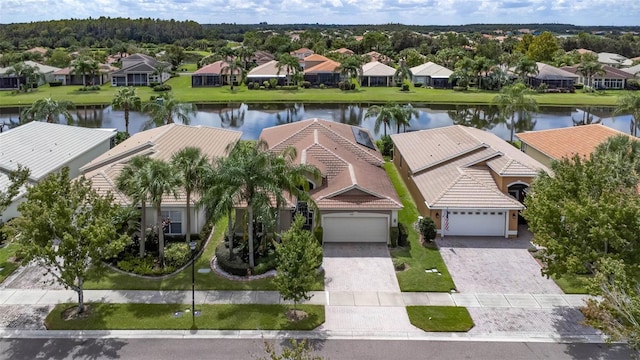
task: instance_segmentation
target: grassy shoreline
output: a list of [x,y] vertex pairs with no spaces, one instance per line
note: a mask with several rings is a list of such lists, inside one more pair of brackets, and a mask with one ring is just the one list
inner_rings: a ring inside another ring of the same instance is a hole
[[[448,104],[471,105],[490,104],[498,92],[470,90],[462,92],[445,89],[410,88],[410,91],[402,92],[398,87],[362,87],[352,91],[342,91],[338,89],[261,90],[248,90],[246,86],[235,87],[233,92],[228,86],[214,87],[191,88],[191,76],[180,76],[171,79],[166,83],[172,86],[172,90],[178,101],[207,104],[232,103],[276,103],[293,102],[316,103],[384,103],[388,102],[403,103]],[[109,105],[117,88],[105,83],[99,91],[79,91],[80,86],[64,86],[52,87],[45,85],[29,93],[14,94],[9,91],[0,92],[0,107],[25,107],[40,98],[50,97],[57,100],[66,100],[78,105]],[[602,92],[586,94],[579,91],[573,94],[555,93],[535,94],[534,97],[540,106],[615,106],[619,95],[624,91],[607,90]],[[147,87],[137,87],[138,94],[144,102],[160,94]]]

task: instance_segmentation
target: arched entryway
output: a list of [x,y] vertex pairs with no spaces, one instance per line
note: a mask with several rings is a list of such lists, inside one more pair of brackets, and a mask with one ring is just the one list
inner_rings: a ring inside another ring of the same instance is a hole
[[[529,184],[522,182],[518,181],[508,185],[508,193],[517,200],[524,205],[524,203],[527,193],[529,189]],[[518,218],[518,224],[526,224],[526,220],[522,217],[519,211]]]

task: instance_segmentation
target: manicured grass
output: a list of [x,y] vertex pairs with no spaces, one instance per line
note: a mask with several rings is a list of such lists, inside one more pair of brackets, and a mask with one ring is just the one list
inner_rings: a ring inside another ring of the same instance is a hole
[[585,275],[566,275],[561,278],[552,277],[552,278],[565,294],[589,294],[588,288],[590,277]]
[[[209,263],[215,253],[215,248],[222,240],[226,224],[226,219],[221,219],[215,227],[212,239],[201,255],[196,261],[195,266],[196,270],[195,279],[196,289],[201,290],[256,290],[275,291],[276,289],[272,282],[272,278],[261,279],[250,281],[235,281],[224,278],[212,272],[206,274],[198,273],[196,269],[210,268]],[[189,267],[179,273],[166,279],[154,279],[142,278],[120,273],[109,269],[103,272],[102,277],[97,280],[90,280],[85,283],[85,289],[135,290],[191,290],[191,268]],[[324,290],[324,277],[320,273],[312,290]]]
[[3,268],[0,272],[0,284],[18,268],[20,264],[12,261],[15,254],[19,248],[19,245],[15,243],[10,243],[0,249],[0,268]]
[[[411,292],[425,292],[429,291],[438,292],[448,292],[455,287],[454,283],[438,250],[423,247],[419,242],[419,237],[413,226],[419,215],[415,204],[412,198],[393,163],[387,161],[385,168],[401,200],[404,207],[398,214],[399,222],[403,223],[408,226],[409,234],[409,240],[410,246],[406,248],[401,248],[391,249],[391,254],[393,258],[400,259],[409,265],[409,269],[402,272],[397,272],[397,276],[400,287],[402,291]],[[430,269],[437,268],[441,274],[433,273],[426,273],[424,269]]]
[[[492,91],[473,91],[461,92],[445,89],[412,88],[406,92],[402,92],[396,87],[364,87],[351,91],[344,92],[337,89],[301,89],[292,91],[276,90],[248,90],[246,86],[236,86],[232,92],[228,86],[191,88],[191,76],[178,76],[166,82],[172,86],[172,90],[179,101],[203,103],[252,102],[360,103],[375,102],[381,103],[394,102],[461,104],[490,104],[497,93]],[[80,92],[76,90],[81,86],[63,86],[55,87],[43,86],[32,92],[24,94],[13,94],[9,91],[0,92],[0,106],[26,106],[40,98],[51,97],[55,99],[71,101],[77,105],[88,104],[109,104],[117,88],[105,83],[99,92]],[[604,106],[612,106],[616,104],[617,98],[621,91],[605,91],[597,94],[579,92],[572,94],[535,94],[534,97],[539,105]],[[150,96],[156,94],[148,87],[138,87],[138,93],[143,101],[148,101]]]
[[466,332],[473,328],[474,324],[472,319],[468,311],[465,307],[439,306],[409,306],[406,308],[411,323],[415,326],[427,332]]
[[193,63],[185,63],[187,64],[183,64],[179,67],[178,68],[178,72],[183,72],[181,71],[189,72],[193,72],[197,70],[197,64]]
[[[192,318],[191,313],[184,312],[182,317],[176,318],[173,313],[189,309],[190,305],[178,304],[117,304],[91,303],[89,316],[85,318],[65,321],[61,316],[64,310],[77,304],[59,304],[51,311],[45,320],[46,327],[50,330],[157,330],[161,329],[174,330],[189,330],[192,326]],[[195,324],[198,329],[205,330],[313,330],[325,321],[324,307],[316,305],[299,305],[298,309],[306,312],[309,316],[303,320],[295,322],[287,320],[285,312],[292,307],[288,305],[226,304],[222,305],[200,305],[195,308],[202,311],[201,316],[195,317]]]

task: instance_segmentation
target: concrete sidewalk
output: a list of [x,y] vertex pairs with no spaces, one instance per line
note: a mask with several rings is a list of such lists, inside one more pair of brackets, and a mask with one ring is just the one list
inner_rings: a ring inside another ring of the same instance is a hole
[[[469,308],[511,308],[534,309],[550,309],[558,307],[581,307],[589,295],[553,294],[489,294],[451,293],[371,292],[352,292],[348,291],[332,292],[319,291],[312,293],[311,300],[304,302],[308,304],[331,306],[396,307],[419,305],[448,306],[461,306]],[[175,303],[190,304],[192,296],[191,291],[101,290],[84,290],[84,298],[86,302],[129,303],[139,303],[156,304]],[[0,305],[52,305],[68,302],[77,302],[77,293],[68,290],[2,289],[0,293]],[[195,291],[195,301],[199,304],[287,304],[276,291]]]

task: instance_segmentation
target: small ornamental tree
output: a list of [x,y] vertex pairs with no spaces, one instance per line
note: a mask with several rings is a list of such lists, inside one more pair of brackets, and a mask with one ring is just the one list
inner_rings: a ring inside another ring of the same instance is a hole
[[101,274],[97,270],[105,259],[111,258],[123,250],[128,240],[127,235],[118,235],[114,220],[117,209],[111,196],[103,197],[92,188],[90,181],[83,177],[77,180],[70,180],[68,167],[58,173],[52,174],[39,183],[29,188],[26,201],[19,206],[21,216],[15,219],[10,226],[12,234],[21,244],[21,250],[24,264],[35,261],[56,279],[58,283],[78,293],[78,313],[84,312],[83,286],[85,280],[91,275]]
[[437,234],[436,226],[433,220],[429,217],[425,217],[420,219],[418,223],[420,234],[422,235],[424,242],[430,242],[434,240]]
[[0,191],[0,215],[11,204],[13,199],[18,195],[21,187],[25,185],[30,174],[30,170],[20,165],[19,164],[16,170],[9,173],[8,176],[10,184],[5,191]]
[[296,216],[290,229],[282,234],[282,243],[276,244],[277,264],[277,274],[274,280],[277,289],[280,293],[284,300],[293,300],[294,304],[294,314],[297,314],[297,305],[302,299],[306,300],[310,299],[309,294],[316,278],[316,270],[321,265],[322,259],[322,248],[311,232],[303,229],[304,219],[302,216]]

